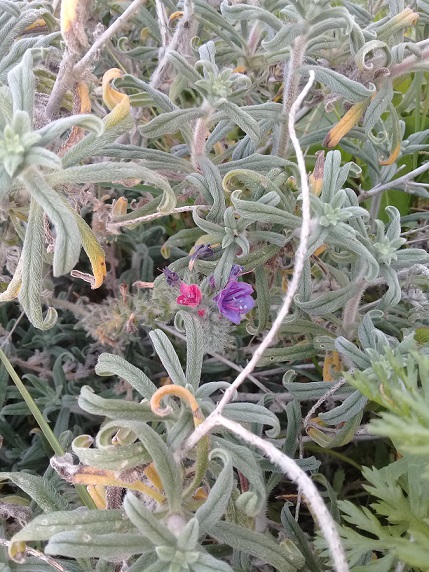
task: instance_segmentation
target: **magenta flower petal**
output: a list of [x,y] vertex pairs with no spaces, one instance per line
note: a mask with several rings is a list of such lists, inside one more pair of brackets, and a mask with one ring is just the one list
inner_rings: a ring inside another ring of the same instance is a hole
[[241,315],[250,311],[254,307],[255,302],[251,295],[253,292],[253,287],[247,283],[232,281],[227,284],[227,285],[218,295],[213,298],[216,302],[219,310],[222,315],[235,324],[239,324],[241,319]]
[[200,288],[195,284],[187,284],[182,282],[180,286],[180,294],[175,301],[180,305],[195,307],[199,305],[202,299],[202,294]]

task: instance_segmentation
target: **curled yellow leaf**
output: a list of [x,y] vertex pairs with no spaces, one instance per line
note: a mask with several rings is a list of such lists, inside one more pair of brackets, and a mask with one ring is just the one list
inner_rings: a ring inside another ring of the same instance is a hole
[[389,156],[386,160],[380,161],[379,160],[380,165],[390,165],[394,163],[398,157],[400,153],[401,149],[401,143],[399,142],[392,150]]
[[358,122],[363,115],[370,101],[369,98],[361,102],[354,104],[334,127],[329,131],[324,140],[323,143],[324,147],[332,148],[336,146],[339,142]]
[[321,194],[323,182],[324,169],[324,165],[325,161],[324,151],[317,151],[316,154],[316,161],[315,166],[313,171],[309,177],[310,188],[313,194],[317,196]]
[[102,88],[103,100],[106,106],[109,108],[110,112],[104,119],[106,127],[114,126],[127,116],[130,112],[130,101],[129,96],[118,91],[111,86],[111,81],[115,79],[123,76],[122,71],[117,68],[112,68],[104,74],[102,82]]
[[27,27],[25,30],[26,32],[40,27],[45,27],[46,25],[46,24],[45,20],[40,18],[41,19],[38,19]]
[[169,18],[169,23],[170,23],[176,19],[178,19],[182,17],[184,13],[183,11],[176,11],[172,13]]

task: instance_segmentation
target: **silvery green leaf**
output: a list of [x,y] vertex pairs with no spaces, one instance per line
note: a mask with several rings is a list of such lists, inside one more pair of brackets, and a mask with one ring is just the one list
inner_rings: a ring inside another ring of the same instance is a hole
[[62,169],[62,163],[61,158],[54,153],[42,147],[36,146],[38,147],[32,147],[26,155],[25,157],[25,161],[27,164],[41,167],[53,170]]
[[50,329],[55,325],[57,318],[57,313],[54,308],[49,308],[45,318],[43,318],[41,302],[41,298],[43,274],[43,260],[45,252],[44,243],[44,234],[43,215],[40,207],[34,199],[30,203],[30,209],[28,217],[28,222],[22,251],[23,265],[22,284],[18,296],[20,303],[30,322],[37,328],[44,330]]
[[212,199],[213,206],[210,210],[207,216],[208,219],[218,222],[222,220],[222,217],[225,211],[225,198],[224,191],[222,187],[222,180],[217,166],[212,163],[207,157],[201,157],[199,160],[199,164],[207,187]]
[[17,6],[16,6],[14,2],[7,0],[2,0],[0,6],[2,10],[3,11],[8,13],[16,18],[20,16],[21,13]]
[[370,70],[374,67],[372,63],[367,64],[366,59],[367,55],[371,52],[382,50],[384,51],[386,56],[385,59],[384,66],[387,67],[391,64],[391,54],[388,46],[385,42],[378,40],[373,40],[367,42],[359,49],[354,58],[357,66],[359,70],[364,71]]
[[151,339],[155,349],[161,361],[173,383],[181,386],[186,387],[187,381],[178,357],[176,352],[172,344],[166,335],[162,330],[157,329],[149,333]]
[[293,302],[301,309],[311,316],[321,316],[333,313],[344,306],[346,302],[355,296],[361,289],[360,283],[351,283],[345,287],[333,291],[327,292],[310,300],[301,302],[296,295]]
[[[150,455],[140,443],[121,444],[121,446],[113,445],[108,445],[98,448],[90,448],[80,445],[83,436],[85,438],[89,436],[83,435],[75,439],[72,444],[72,450],[83,464],[103,470],[117,471],[121,472],[150,462]],[[109,435],[111,444],[112,435],[110,431]]]
[[349,443],[354,437],[362,419],[363,411],[362,411],[344,423],[340,428],[340,429],[333,433],[324,433],[323,431],[313,427],[309,429],[309,433],[312,439],[323,448],[331,449],[343,446]]
[[303,23],[289,23],[291,24],[284,23],[282,27],[277,32],[273,38],[262,40],[261,45],[269,54],[277,54],[278,52],[287,48],[290,50],[294,39],[306,31],[307,25]]
[[97,135],[101,135],[104,130],[104,124],[101,119],[100,119],[94,115],[86,114],[79,115],[74,115],[70,117],[63,117],[51,122],[35,132],[41,136],[41,138],[38,144],[42,146],[46,145],[54,141],[71,128],[75,126],[78,126],[89,131],[93,132]]
[[297,522],[289,509],[288,505],[286,502],[281,512],[281,521],[286,532],[288,538],[292,539],[295,543],[304,557],[305,559],[305,565],[309,572],[322,572],[321,564],[315,557],[312,546],[308,540],[307,536]]
[[241,494],[240,494],[235,503],[238,509],[248,516],[252,518],[256,517],[260,512],[261,508],[260,503],[260,498],[258,494],[252,491],[247,491]]
[[258,201],[247,201],[238,198],[242,192],[234,191],[230,197],[238,214],[249,221],[266,223],[279,224],[286,228],[293,229],[301,227],[301,219],[298,217],[286,211],[266,203],[265,201],[269,200],[277,199],[274,194],[270,193]]
[[360,102],[369,97],[375,92],[375,86],[370,84],[371,88],[364,87],[361,83],[354,81],[339,73],[329,69],[311,65],[304,65],[302,69],[306,71],[314,70],[317,81],[329,87],[333,93],[337,94],[343,97],[348,101],[354,103]]
[[319,335],[325,335],[329,334],[328,330],[327,330],[322,326],[309,320],[297,318],[294,316],[285,319],[281,327],[280,331],[285,334],[309,334],[313,336]]
[[[301,401],[306,401],[317,400],[325,395],[329,391],[330,391],[336,382],[321,381],[323,382],[308,382],[304,383],[294,382],[287,382],[283,383],[284,387],[291,393],[296,400]],[[350,387],[344,386],[337,390],[340,393],[350,392]]]
[[363,370],[370,367],[370,361],[364,352],[359,349],[352,343],[344,337],[340,336],[335,341],[335,346],[337,350],[341,355],[345,357],[347,361],[350,361],[358,367],[358,368]]
[[263,425],[268,425],[273,428],[265,433],[271,438],[277,437],[280,431],[280,426],[279,421],[276,415],[264,407],[256,404],[248,403],[230,403],[224,407],[224,416],[235,421],[242,423],[250,423],[250,422]]
[[[158,211],[168,214],[175,207],[176,201],[176,196],[167,179],[144,166],[140,164],[131,162],[127,163],[103,162],[93,164],[71,167],[47,175],[46,179],[53,185],[80,183],[92,183],[101,182],[112,183],[126,179],[131,179],[138,178],[164,191],[163,196],[158,207]],[[137,216],[135,212],[133,216]]]
[[103,155],[107,157],[112,157],[122,159],[141,159],[149,169],[153,170],[166,171],[174,173],[178,172],[187,174],[193,172],[193,166],[187,161],[170,153],[154,149],[150,149],[133,145],[126,145],[114,143],[103,146]]
[[[293,458],[297,449],[301,432],[302,420],[301,407],[299,402],[296,398],[286,404],[287,426],[287,430],[284,444],[282,448],[283,453]],[[283,384],[287,389],[286,383],[283,378]]]
[[60,276],[71,271],[78,262],[81,246],[80,233],[74,216],[60,195],[48,184],[43,176],[36,169],[31,169],[22,174],[21,177],[27,190],[31,195],[43,209],[54,225],[56,233],[55,247],[53,261],[53,270],[54,276]]
[[230,565],[225,562],[221,561],[217,559],[213,556],[207,553],[200,553],[198,560],[193,568],[194,572],[234,572]]
[[365,314],[360,325],[358,329],[358,337],[363,349],[372,348],[375,346],[376,338],[376,329],[374,325],[373,319],[379,319],[383,317],[383,312],[378,309],[374,309],[376,310],[371,310]]
[[[330,232],[329,243],[336,246],[341,249],[346,249],[360,257],[362,257],[365,261],[367,266],[366,279],[369,281],[373,280],[378,277],[379,271],[379,267],[378,263],[374,257],[364,245],[358,240],[351,238],[345,234],[343,228],[337,231],[337,227],[332,227]],[[350,230],[353,230],[349,227]]]
[[8,84],[12,94],[14,112],[21,110],[27,112],[31,119],[33,116],[33,108],[35,88],[35,82],[33,70],[33,59],[31,50],[27,50],[21,61],[21,63],[13,68],[8,74]]
[[199,522],[201,532],[210,532],[211,527],[217,523],[223,516],[230,499],[234,483],[233,468],[231,458],[229,454],[220,448],[214,448],[209,455],[210,460],[217,457],[222,459],[224,465],[211,488],[208,496],[204,503],[196,510],[195,517]]
[[236,104],[226,100],[222,100],[222,102],[217,103],[216,107],[221,110],[250,137],[253,141],[258,142],[260,138],[260,131],[258,123],[246,112]]
[[95,369],[96,375],[105,376],[117,375],[127,381],[135,390],[139,392],[141,396],[149,400],[158,388],[155,385],[141,370],[131,364],[121,357],[116,355],[106,353],[102,353],[99,357]]
[[130,490],[126,495],[123,504],[124,509],[126,514],[135,527],[139,529],[145,538],[155,546],[165,546],[176,547],[176,539],[173,533],[158,519],[155,516]]
[[140,554],[146,552],[151,546],[150,542],[141,535],[130,533],[124,534],[113,532],[102,534],[94,533],[91,529],[87,532],[80,530],[73,530],[55,534],[49,541],[45,549],[45,553],[51,555],[60,555],[75,559],[88,558],[120,559],[125,560],[136,554]]
[[320,198],[328,204],[335,193],[340,187],[337,182],[341,166],[341,152],[337,151],[329,151],[326,156],[325,161],[323,175],[322,189]]
[[256,557],[271,565],[280,572],[295,572],[304,565],[304,561],[302,557],[298,557],[296,553],[293,553],[282,545],[277,543],[270,535],[258,533],[229,522],[220,522],[211,529],[210,535],[220,542],[225,543],[234,548]]
[[[44,53],[44,57],[48,55],[49,50],[42,48],[49,46],[61,38],[61,34],[58,32],[54,32],[54,33],[32,37],[25,38],[14,41],[12,48],[7,55],[0,59],[0,82],[5,83],[7,78],[8,72],[12,70],[21,59],[24,54],[31,51],[33,54],[33,61],[37,51],[41,57]],[[34,97],[34,92],[32,92],[32,97]]]
[[129,533],[136,529],[127,519],[124,519],[124,513],[120,510],[110,509],[112,510],[63,511],[59,511],[47,513],[37,516],[12,538],[12,542],[47,540],[56,534],[72,530],[79,526],[81,531],[89,531],[95,534],[105,534],[109,532],[115,531],[115,533]]
[[360,391],[356,391],[347,397],[341,405],[326,413],[319,413],[318,415],[323,421],[329,425],[336,425],[350,420],[358,413],[363,410],[367,402],[367,398],[363,396]]
[[357,4],[351,2],[347,0],[343,0],[345,6],[352,16],[354,16],[356,20],[359,25],[364,26],[368,25],[371,21],[371,16],[367,10],[361,6]]
[[409,268],[415,264],[429,264],[429,253],[422,249],[409,248],[405,248],[400,250],[396,254],[396,260],[392,260],[391,267],[396,270],[401,270],[407,268]]
[[257,313],[258,321],[256,329],[253,325],[247,325],[247,331],[253,335],[257,335],[265,329],[268,323],[270,310],[270,294],[267,274],[263,266],[260,266],[255,269],[255,286],[257,297]]
[[217,35],[221,37],[230,45],[236,48],[238,46],[244,48],[245,42],[241,35],[235,29],[222,15],[207,2],[204,0],[195,0],[194,3],[195,6],[197,19],[204,25],[204,29],[212,30]]
[[250,489],[258,495],[259,499],[259,510],[263,507],[266,502],[265,484],[261,467],[256,458],[255,454],[246,446],[240,445],[227,438],[212,436],[213,444],[220,449],[228,452],[232,460],[232,464],[248,479],[250,485]]
[[186,334],[187,357],[186,362],[186,382],[192,386],[197,391],[201,381],[201,373],[204,351],[204,336],[200,321],[194,316],[186,312],[179,312],[184,321]]
[[144,125],[139,128],[141,133],[146,137],[155,138],[171,133],[175,133],[183,128],[188,127],[190,122],[205,116],[205,111],[200,108],[190,108],[186,109],[182,109],[169,112],[165,112],[159,115]]
[[152,99],[156,106],[166,113],[174,110],[178,110],[178,107],[171,101],[169,97],[160,91],[154,88],[148,83],[141,80],[129,74],[125,74],[121,80],[115,80],[115,86],[123,88],[129,87],[134,89],[139,88],[148,94]]
[[261,172],[267,172],[274,168],[281,168],[290,164],[291,162],[285,159],[278,157],[255,153],[250,156],[243,159],[228,162],[218,165],[221,176],[233,169],[239,169],[244,168]]
[[11,481],[30,497],[44,512],[52,512],[58,510],[66,510],[70,508],[69,502],[62,496],[46,478],[28,473],[8,472],[0,472],[0,482],[6,480]]
[[133,401],[126,401],[122,399],[106,399],[94,393],[89,386],[83,386],[78,399],[79,406],[85,411],[94,415],[104,416],[110,419],[118,419],[125,418],[129,420],[151,421],[155,421],[159,418],[152,412],[148,400],[142,403],[138,403]]
[[198,542],[199,532],[200,528],[198,519],[195,517],[187,521],[186,525],[180,533],[177,539],[177,549],[184,551],[192,551],[196,549]]
[[290,362],[292,363],[316,356],[317,352],[312,344],[297,344],[299,345],[287,346],[280,348],[274,348],[266,350],[258,363],[259,366],[265,366],[280,362]]
[[133,121],[130,114],[114,125],[106,128],[100,136],[93,133],[88,134],[69,149],[62,158],[64,168],[80,164],[83,160],[93,156],[103,155],[104,146],[112,143],[118,139],[122,134],[130,130],[133,125]]
[[10,89],[6,86],[0,86],[0,129],[3,130],[5,125],[12,121],[13,111],[13,104],[12,97]]
[[[178,511],[181,503],[181,497],[176,492],[182,489],[182,477],[181,472],[173,457],[172,453],[158,433],[147,424],[142,422],[123,420],[120,422],[121,427],[127,428],[134,432],[137,437],[143,444],[151,456],[156,470],[162,482],[169,506],[169,510],[172,512]],[[112,424],[117,423],[118,422],[111,422]]]
[[194,66],[190,65],[186,59],[176,51],[172,50],[167,53],[168,60],[180,75],[186,78],[193,84],[197,81],[201,79],[200,74],[196,71]]
[[227,0],[223,0],[220,7],[222,15],[228,20],[235,22],[245,20],[249,20],[251,21],[258,20],[266,23],[273,29],[277,31],[281,29],[283,23],[271,12],[258,6],[238,3],[230,5]]

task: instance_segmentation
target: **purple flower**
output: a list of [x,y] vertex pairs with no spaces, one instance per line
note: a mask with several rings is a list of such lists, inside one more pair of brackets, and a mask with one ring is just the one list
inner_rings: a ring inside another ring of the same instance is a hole
[[254,307],[255,302],[251,295],[253,292],[253,287],[249,284],[242,282],[231,280],[226,286],[218,295],[214,297],[220,312],[222,314],[229,320],[235,324],[239,324],[241,319],[241,315],[250,311]]
[[[243,267],[239,265],[235,264],[233,264],[229,275],[228,282],[235,281],[237,281],[239,276],[240,276],[243,271]],[[214,289],[215,287],[215,283],[214,276],[213,274],[208,277],[208,281],[211,288]]]
[[163,269],[163,271],[167,285],[171,286],[175,286],[179,284],[180,280],[179,275],[167,267]]
[[189,269],[192,270],[197,259],[210,259],[213,255],[213,250],[209,244],[201,244],[196,247],[192,255],[190,256]]

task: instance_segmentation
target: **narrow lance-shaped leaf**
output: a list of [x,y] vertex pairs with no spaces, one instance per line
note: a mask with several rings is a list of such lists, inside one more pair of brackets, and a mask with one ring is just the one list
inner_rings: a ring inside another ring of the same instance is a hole
[[95,371],[99,376],[106,376],[117,375],[125,380],[146,399],[150,399],[157,389],[154,383],[139,369],[121,357],[111,354],[103,353],[99,356]]
[[219,456],[223,461],[224,465],[221,472],[214,483],[206,500],[196,511],[195,516],[200,524],[200,528],[201,532],[209,532],[211,527],[219,521],[222,517],[230,500],[230,497],[234,483],[232,462],[229,454],[225,451],[221,449],[215,449],[210,453],[209,458],[212,459]]
[[22,254],[23,263],[22,276],[22,285],[19,292],[19,300],[23,309],[31,323],[37,328],[44,330],[50,329],[55,323],[57,319],[57,313],[54,308],[49,308],[46,316],[43,318],[41,302],[41,298],[43,274],[43,257],[45,252],[44,243],[44,230],[42,209],[33,198],[30,203],[30,208],[26,232]]
[[35,169],[30,169],[21,176],[27,190],[47,214],[49,218],[55,226],[56,236],[53,263],[53,270],[54,276],[60,276],[69,272],[73,269],[78,260],[81,247],[80,233],[74,216],[57,192],[48,184],[43,176]]

